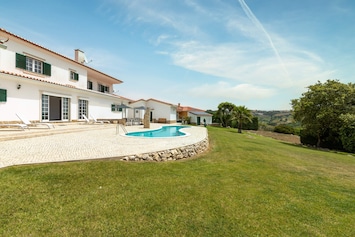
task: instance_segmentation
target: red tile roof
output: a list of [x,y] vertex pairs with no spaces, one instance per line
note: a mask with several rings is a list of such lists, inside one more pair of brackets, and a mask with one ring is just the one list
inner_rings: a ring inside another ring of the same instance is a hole
[[204,112],[204,110],[200,109],[187,106],[179,106],[178,108],[178,112],[183,112],[187,111],[185,112],[193,111],[197,111]]

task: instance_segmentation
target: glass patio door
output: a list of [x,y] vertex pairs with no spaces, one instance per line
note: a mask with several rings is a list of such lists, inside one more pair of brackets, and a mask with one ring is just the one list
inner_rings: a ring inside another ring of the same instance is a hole
[[69,105],[70,99],[68,98],[63,97],[62,100],[62,121],[69,121]]
[[84,114],[87,118],[88,116],[88,102],[87,100],[79,99],[78,104],[79,105],[78,112],[78,118],[80,119],[84,119]]
[[58,120],[61,121],[69,121],[70,117],[70,98],[65,97],[51,96],[44,94],[42,94],[42,106],[41,110],[42,118],[41,116],[42,121]]
[[42,121],[49,121],[49,96],[44,94],[42,94]]

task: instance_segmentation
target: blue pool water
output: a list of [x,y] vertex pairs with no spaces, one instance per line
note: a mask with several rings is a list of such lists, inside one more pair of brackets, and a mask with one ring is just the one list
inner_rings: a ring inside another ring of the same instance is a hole
[[154,138],[159,137],[170,137],[183,136],[187,134],[180,131],[181,128],[185,128],[188,126],[163,126],[162,128],[155,130],[146,131],[140,132],[130,132],[126,134],[127,136],[146,137]]

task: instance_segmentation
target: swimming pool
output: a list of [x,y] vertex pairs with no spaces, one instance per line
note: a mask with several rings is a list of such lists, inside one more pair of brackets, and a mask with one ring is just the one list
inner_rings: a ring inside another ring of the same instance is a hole
[[144,131],[140,132],[130,132],[126,134],[126,136],[145,137],[153,138],[164,137],[171,137],[186,136],[187,134],[183,132],[180,131],[180,129],[189,127],[187,126],[164,126],[159,129],[155,130]]

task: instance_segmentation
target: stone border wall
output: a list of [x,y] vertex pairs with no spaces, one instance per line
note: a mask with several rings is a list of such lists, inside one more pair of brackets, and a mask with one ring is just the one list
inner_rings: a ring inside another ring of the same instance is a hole
[[120,159],[120,160],[125,161],[146,161],[157,162],[172,161],[184,159],[192,157],[207,150],[209,146],[208,136],[205,139],[197,143],[190,145],[182,147],[148,153],[126,156]]

